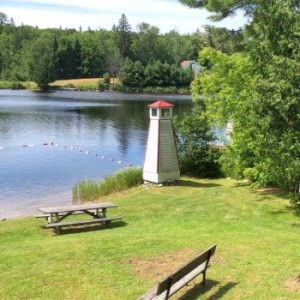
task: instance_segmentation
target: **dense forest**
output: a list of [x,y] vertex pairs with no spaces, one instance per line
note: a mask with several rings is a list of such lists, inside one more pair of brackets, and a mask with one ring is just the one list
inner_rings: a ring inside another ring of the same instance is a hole
[[[199,51],[207,45],[229,54],[243,49],[244,36],[242,31],[232,31],[222,28],[207,26],[203,32],[198,31],[192,34],[180,34],[174,30],[164,34],[160,33],[159,28],[146,23],[138,24],[136,30],[133,30],[124,13],[120,18],[119,22],[110,30],[103,29],[82,31],[82,29],[65,29],[61,28],[41,29],[25,25],[15,26],[14,20],[3,13],[0,13],[0,80],[25,81],[32,80],[37,82],[41,88],[47,87],[48,83],[58,79],[69,79],[102,77],[104,73],[109,73],[113,77],[118,77],[124,65],[128,70],[131,61],[133,66],[142,69],[148,67],[146,74],[156,69],[162,72],[167,69],[174,74],[180,73],[180,62],[186,60],[196,60]],[[163,84],[176,85],[185,85],[190,83],[189,75],[181,75],[182,82],[172,82]],[[157,85],[157,82],[144,78],[144,85]]]

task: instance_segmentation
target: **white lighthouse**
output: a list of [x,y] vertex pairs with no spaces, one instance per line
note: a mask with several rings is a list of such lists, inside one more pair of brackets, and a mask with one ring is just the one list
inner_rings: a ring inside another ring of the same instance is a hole
[[150,123],[145,158],[143,173],[143,180],[156,183],[173,182],[180,179],[180,174],[174,132],[172,122],[173,104],[162,100],[160,100],[148,106],[150,109]]

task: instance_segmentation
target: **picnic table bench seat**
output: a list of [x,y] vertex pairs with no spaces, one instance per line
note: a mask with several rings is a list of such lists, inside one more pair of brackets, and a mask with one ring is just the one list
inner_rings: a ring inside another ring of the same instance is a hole
[[209,267],[209,263],[211,256],[215,253],[216,245],[213,245],[188,263],[182,267],[174,273],[170,275],[162,281],[157,285],[144,294],[137,299],[140,300],[160,300],[167,299],[173,295],[182,288],[188,283],[202,273],[203,277],[202,285],[205,286],[206,274],[207,268]]

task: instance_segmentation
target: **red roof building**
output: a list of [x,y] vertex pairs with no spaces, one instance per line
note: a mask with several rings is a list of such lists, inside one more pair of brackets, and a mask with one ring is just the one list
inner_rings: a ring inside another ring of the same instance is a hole
[[169,102],[163,100],[159,100],[149,105],[148,106],[148,107],[153,108],[163,108],[174,107],[175,105]]
[[190,65],[191,65],[196,62],[193,60],[185,60],[187,61],[182,61],[180,64],[183,69],[186,69],[190,67]]

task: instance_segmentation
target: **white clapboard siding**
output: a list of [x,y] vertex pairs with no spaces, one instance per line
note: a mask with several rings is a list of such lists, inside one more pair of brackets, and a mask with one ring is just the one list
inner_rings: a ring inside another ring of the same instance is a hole
[[178,165],[176,148],[173,130],[172,124],[172,120],[161,120],[160,123],[160,134],[159,157],[159,168],[158,172],[161,173],[172,172],[179,171]]
[[147,144],[145,159],[144,166],[144,172],[148,172],[157,173],[158,165],[157,166],[158,161],[158,157],[159,129],[159,120],[151,120],[149,128]]

